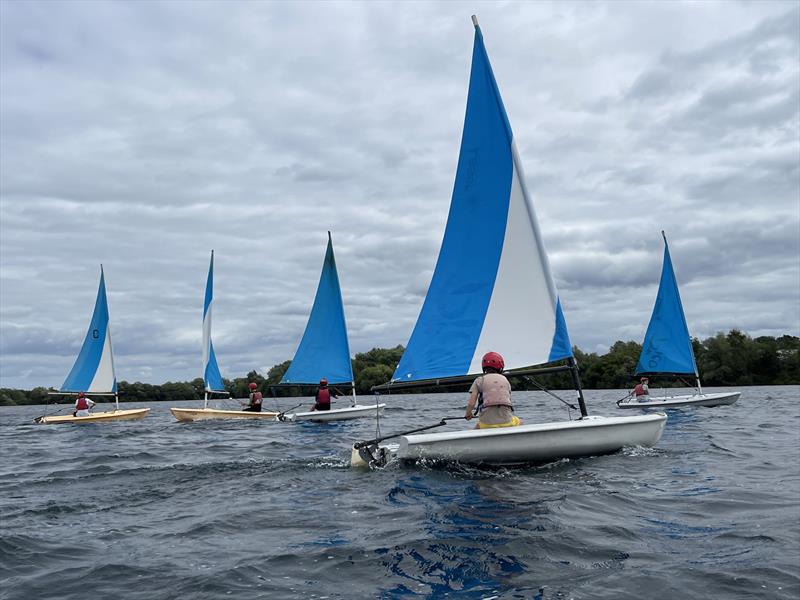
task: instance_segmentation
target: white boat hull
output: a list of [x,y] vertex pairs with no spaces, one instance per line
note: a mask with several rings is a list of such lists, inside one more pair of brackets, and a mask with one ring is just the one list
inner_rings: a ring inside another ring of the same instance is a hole
[[132,409],[92,413],[87,416],[60,415],[46,416],[37,420],[38,423],[44,424],[83,423],[96,423],[111,422],[129,420],[137,420],[142,418],[150,411],[149,407],[148,408]]
[[573,458],[611,453],[628,446],[653,446],[660,440],[667,418],[664,412],[626,417],[589,417],[573,421],[523,425],[514,427],[448,432],[402,436],[396,451],[397,458],[406,461],[425,459],[452,461],[473,464],[506,465],[543,463],[565,458]]
[[182,422],[202,421],[206,420],[255,419],[260,419],[273,420],[280,413],[268,411],[257,412],[230,410],[206,409],[192,409],[170,408],[170,410],[177,421]]
[[357,405],[350,407],[325,411],[312,411],[286,414],[282,420],[289,421],[309,421],[322,422],[346,420],[367,417],[374,417],[378,414],[382,414],[386,405],[382,403],[374,405]]
[[627,402],[622,402],[618,404],[618,408],[623,409],[637,409],[654,408],[662,410],[669,408],[676,408],[690,406],[701,406],[710,407],[722,405],[729,405],[734,403],[740,398],[740,392],[723,392],[721,393],[699,394],[678,396],[664,397],[659,398],[651,396],[647,402],[638,402],[635,398]]

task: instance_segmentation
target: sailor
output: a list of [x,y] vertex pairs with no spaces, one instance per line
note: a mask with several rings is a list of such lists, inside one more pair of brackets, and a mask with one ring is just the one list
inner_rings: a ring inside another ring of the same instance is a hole
[[632,393],[636,398],[637,402],[647,402],[650,400],[649,396],[649,392],[648,383],[649,379],[646,377],[642,377],[639,384],[636,385]]
[[95,402],[90,399],[86,397],[84,392],[79,392],[75,404],[75,411],[73,412],[73,416],[78,417],[89,416],[91,409],[95,406]]
[[504,361],[501,355],[495,352],[489,352],[482,357],[482,369],[484,374],[475,380],[470,389],[470,394],[466,409],[465,419],[469,420],[478,414],[479,418],[476,429],[514,426],[522,424],[521,420],[513,414],[513,407],[511,401],[511,387],[509,381],[502,373],[504,366]]
[[336,398],[338,397],[333,391],[328,388],[328,383],[327,379],[323,378],[319,381],[319,386],[315,396],[315,404],[311,407],[310,411],[326,411],[330,410],[331,398]]
[[261,392],[257,390],[258,385],[254,382],[252,382],[248,385],[250,391],[249,396],[249,402],[247,406],[243,408],[243,411],[254,412],[261,412],[262,408],[262,401],[263,397]]

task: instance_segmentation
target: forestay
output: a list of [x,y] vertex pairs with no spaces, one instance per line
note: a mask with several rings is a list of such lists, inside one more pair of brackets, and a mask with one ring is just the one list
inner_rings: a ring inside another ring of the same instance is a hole
[[101,264],[101,276],[94,310],[90,324],[82,346],[74,365],[60,389],[63,392],[79,392],[116,394],[117,390],[111,339],[108,308],[103,269]]
[[203,366],[205,391],[226,393],[218,365],[211,337],[213,290],[214,250],[212,250],[205,293],[203,319]]
[[328,242],[322,270],[312,309],[300,344],[288,369],[282,378],[281,384],[306,384],[317,383],[324,377],[331,383],[349,383],[353,381],[353,377],[344,311],[330,232],[328,232]]
[[698,374],[688,329],[672,264],[666,237],[662,231],[665,242],[662,272],[656,301],[643,343],[643,347],[636,370],[637,375],[647,373]]
[[457,376],[480,371],[482,355],[489,351],[501,352],[509,369],[545,363],[572,357],[571,345],[558,294],[551,273],[532,202],[526,188],[521,164],[511,129],[484,45],[482,34],[476,23],[467,107],[457,170],[448,219],[435,271],[417,323],[393,377],[393,382]]

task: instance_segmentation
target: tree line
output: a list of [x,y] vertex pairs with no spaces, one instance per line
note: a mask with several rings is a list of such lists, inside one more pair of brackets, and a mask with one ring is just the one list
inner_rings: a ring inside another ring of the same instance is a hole
[[[800,337],[785,335],[779,337],[763,336],[753,338],[738,330],[732,330],[726,334],[721,333],[701,341],[696,338],[692,340],[694,353],[703,384],[710,387],[720,386],[775,385],[800,384]],[[634,373],[642,346],[636,342],[616,341],[605,354],[585,353],[576,347],[572,349],[578,363],[583,387],[587,389],[627,389],[635,383]],[[169,382],[158,385],[136,382],[118,381],[119,402],[142,402],[202,400],[204,396],[204,383],[201,377],[188,382]],[[370,394],[372,387],[389,381],[404,350],[402,345],[391,348],[374,348],[367,352],[356,354],[352,361],[357,394]],[[312,396],[317,386],[276,387],[291,362],[287,360],[272,367],[265,377],[254,370],[239,378],[223,380],[227,392],[234,398],[247,397],[249,383],[254,382],[265,397],[289,397]],[[53,388],[37,387],[31,390],[0,388],[0,405],[44,404],[58,397],[49,395]],[[513,390],[535,390],[542,386],[548,389],[572,389],[570,374],[564,372],[540,376],[534,380],[529,377],[513,378],[512,383]],[[651,384],[674,387],[686,384],[672,378],[651,378]],[[410,393],[466,390],[468,385],[458,387],[414,389]],[[349,386],[331,386],[343,394],[351,393]]]

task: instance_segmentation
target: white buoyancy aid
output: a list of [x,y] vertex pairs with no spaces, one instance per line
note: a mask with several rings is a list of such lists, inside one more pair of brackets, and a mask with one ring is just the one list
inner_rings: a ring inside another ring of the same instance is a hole
[[511,396],[511,387],[509,382],[506,377],[501,374],[495,373],[487,373],[476,379],[473,385],[477,390],[478,394],[478,405],[481,410],[491,406],[507,406],[512,407]]

